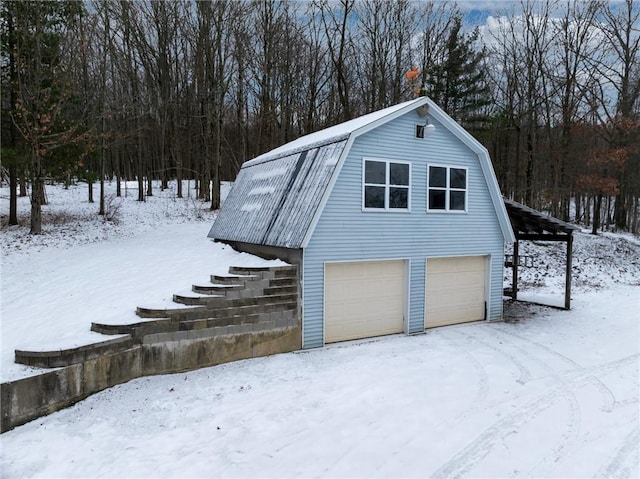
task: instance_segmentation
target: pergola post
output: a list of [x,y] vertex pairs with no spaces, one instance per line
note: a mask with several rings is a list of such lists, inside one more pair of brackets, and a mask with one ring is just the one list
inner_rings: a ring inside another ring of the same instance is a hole
[[519,242],[517,239],[513,245],[513,251],[512,274],[512,287],[511,296],[513,300],[517,300],[518,282],[518,276],[519,254]]
[[572,269],[572,250],[573,236],[571,232],[567,236],[567,255],[566,260],[565,283],[565,309],[568,310],[570,309],[571,295]]

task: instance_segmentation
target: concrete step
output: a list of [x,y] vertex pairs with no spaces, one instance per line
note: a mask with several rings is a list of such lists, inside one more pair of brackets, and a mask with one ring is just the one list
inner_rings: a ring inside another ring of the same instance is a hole
[[[224,316],[228,315],[227,310],[254,306],[258,308],[276,304],[297,305],[297,292],[289,293],[283,290],[282,294],[240,298],[217,297],[205,295],[187,296],[183,298],[186,302],[197,301],[201,302],[196,306],[173,308],[150,308],[138,307],[136,311],[137,316],[141,318],[158,320],[169,319],[173,321],[179,321]],[[99,325],[100,330],[95,330],[104,334],[121,334],[113,331],[121,331],[124,325],[119,325],[119,328],[113,328],[109,325]],[[139,323],[131,323],[135,326],[139,326]]]
[[273,287],[284,286],[296,286],[296,288],[298,284],[298,280],[297,276],[295,277],[276,278],[269,280],[269,286]]
[[211,275],[210,279],[211,283],[227,284],[236,285],[241,285],[248,281],[259,280],[262,278],[259,274],[257,275],[248,274],[246,275]]
[[247,316],[255,314],[261,314],[268,313],[266,314],[290,310],[295,310],[297,307],[297,303],[293,302],[281,302],[279,303],[262,304],[252,305],[238,306],[226,308],[219,308],[215,310],[212,310],[211,318],[216,318],[216,319],[232,317],[233,316]]
[[296,286],[273,286],[275,287],[264,288],[264,296],[278,296],[286,294],[292,294],[297,293],[298,289]]
[[225,295],[228,291],[241,290],[245,289],[245,284],[212,284],[210,285],[192,285],[192,292],[208,295]]
[[178,330],[183,331],[201,329],[209,329],[223,326],[258,323],[262,321],[269,321],[270,319],[261,314],[253,313],[255,314],[237,315],[221,318],[205,318],[196,320],[184,321],[178,323]]
[[153,308],[137,307],[136,312],[137,315],[142,318],[157,319],[169,318],[174,314],[180,313],[189,312],[200,309],[207,309],[200,306],[201,307],[189,308],[182,307],[172,308]]
[[240,267],[232,266],[228,269],[230,274],[238,274],[243,275],[252,274],[256,275],[259,274],[262,278],[266,279],[292,277],[297,277],[297,266],[260,267]]
[[124,324],[106,324],[91,322],[91,331],[106,335],[133,334],[138,329],[144,326],[155,327],[159,327],[163,324],[171,321],[169,316],[163,318],[159,318],[155,320]]
[[128,334],[138,342],[146,335],[151,334],[169,332],[190,330],[268,321],[272,321],[275,315],[282,317],[282,312],[291,311],[290,316],[294,317],[297,304],[291,303],[279,303],[270,305],[257,305],[213,310],[201,310],[193,311],[182,310],[175,317],[120,325],[92,323],[91,331],[112,335],[119,334]]
[[227,296],[218,294],[214,295],[213,293],[209,294],[204,294],[196,292],[191,291],[185,292],[174,294],[172,300],[176,303],[191,306],[200,306],[207,305],[209,300],[210,301],[217,299],[225,300]]
[[[197,293],[189,294],[174,294],[173,301],[180,304],[195,306],[204,306],[210,309],[222,308],[260,304],[265,304],[292,301],[297,301],[297,293],[287,293],[267,295],[260,294],[257,296],[250,296],[246,295],[233,297],[234,294],[240,292],[230,292],[228,297],[222,296],[198,295]],[[145,316],[149,318],[154,316]]]
[[127,335],[122,337],[82,346],[63,350],[45,351],[33,351],[15,350],[15,363],[44,368],[54,368],[67,366],[79,363],[102,356],[126,350],[134,346],[135,342],[131,335]]

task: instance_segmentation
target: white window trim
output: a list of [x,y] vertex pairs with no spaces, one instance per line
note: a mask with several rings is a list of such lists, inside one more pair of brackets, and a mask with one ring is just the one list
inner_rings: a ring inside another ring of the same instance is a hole
[[[428,163],[427,166],[426,205],[426,211],[430,213],[461,214],[466,214],[468,211],[469,185],[469,178],[468,167],[453,165],[449,165],[434,163]],[[429,173],[431,167],[438,167],[446,169],[446,187],[430,187],[429,183],[430,179]],[[445,197],[445,209],[433,209],[429,208],[429,192],[431,189],[438,190],[442,190],[446,192]],[[465,170],[465,184],[466,188],[451,188],[449,184],[450,182],[450,169],[458,169]],[[450,191],[465,191],[465,201],[464,210],[450,210]]]
[[[362,186],[361,191],[361,207],[363,212],[383,212],[406,213],[411,211],[411,203],[412,165],[410,161],[392,160],[370,157],[362,157],[362,173],[361,182]],[[379,208],[365,207],[365,186],[376,186],[381,187],[381,184],[365,183],[365,166],[367,161],[383,162],[386,166],[385,177],[385,208]],[[401,164],[405,164],[409,166],[409,183],[407,186],[401,185],[391,185],[388,183],[390,175],[389,176],[390,163]],[[389,208],[389,188],[392,187],[406,188],[408,190],[407,197],[407,208]]]

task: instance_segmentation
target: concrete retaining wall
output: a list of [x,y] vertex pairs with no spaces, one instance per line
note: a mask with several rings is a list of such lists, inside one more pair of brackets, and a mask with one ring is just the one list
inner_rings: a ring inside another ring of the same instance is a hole
[[[102,353],[96,357],[88,353],[90,348],[82,347],[80,352],[68,351],[66,356],[78,362],[55,370],[0,385],[1,433],[37,418],[69,406],[97,392],[142,376],[181,372],[243,359],[294,351],[301,349],[301,325],[297,295],[292,295],[293,299],[287,306],[270,309],[268,304],[256,322],[245,322],[195,329],[164,331],[160,328],[146,330],[147,334],[134,333],[135,343],[130,336],[118,340],[95,344]],[[263,271],[261,275],[274,278],[285,276],[287,272],[281,267],[277,272]],[[34,362],[45,360],[36,355],[27,353],[30,360]],[[106,347],[120,345],[121,349],[116,351]]]
[[[256,328],[252,331],[242,332],[238,331],[225,334],[176,337],[171,337],[174,333],[168,333],[155,338],[145,338],[145,342],[129,349],[30,377],[1,384],[1,433],[42,416],[69,406],[97,392],[142,376],[172,373],[196,369],[238,360],[298,350],[301,344],[301,330],[298,324],[277,328]],[[197,330],[203,333],[211,330]],[[245,325],[249,327],[259,325]]]

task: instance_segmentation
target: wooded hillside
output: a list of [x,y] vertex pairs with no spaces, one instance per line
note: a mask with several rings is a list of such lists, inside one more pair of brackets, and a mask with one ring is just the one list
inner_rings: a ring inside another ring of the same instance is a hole
[[[468,28],[463,14],[452,1],[371,0],[249,1],[108,1],[6,1],[2,3],[2,167],[12,186],[10,224],[16,224],[15,196],[31,191],[31,232],[39,233],[45,180],[100,182],[108,178],[138,180],[138,200],[153,194],[152,180],[197,179],[201,198],[218,208],[220,180],[233,180],[242,162],[300,136],[416,96],[404,75],[414,65],[420,72],[419,87],[489,148],[503,194],[561,218],[597,228],[610,227],[638,232],[640,228],[640,9],[638,1],[522,1],[512,11],[496,11],[482,27]],[[99,214],[104,214],[104,188],[100,188]]]

